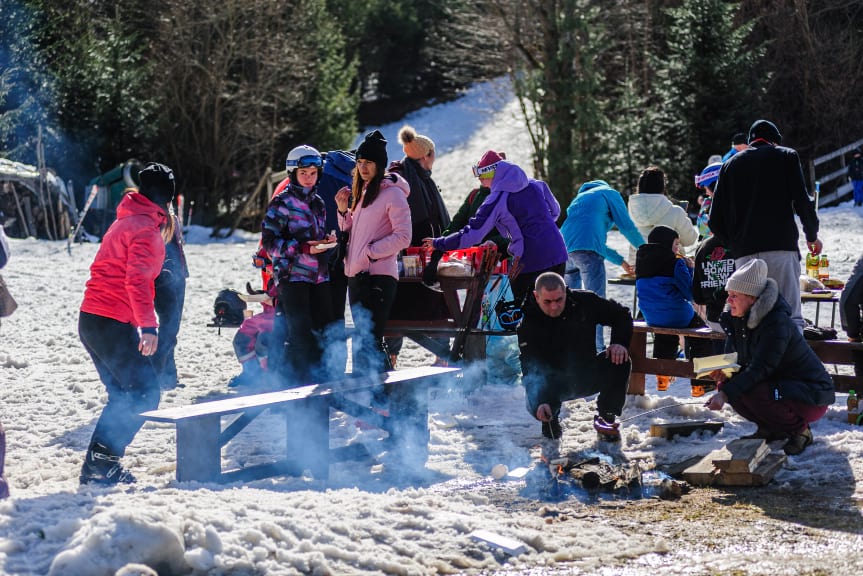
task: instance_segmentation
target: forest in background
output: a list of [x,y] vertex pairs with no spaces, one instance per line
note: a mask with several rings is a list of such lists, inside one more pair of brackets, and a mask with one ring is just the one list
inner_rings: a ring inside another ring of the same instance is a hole
[[196,223],[219,225],[231,221],[267,168],[280,169],[288,149],[307,142],[323,150],[349,147],[362,127],[395,120],[411,110],[455,97],[469,84],[508,73],[520,99],[535,150],[533,174],[548,181],[560,201],[566,206],[583,180],[605,179],[625,194],[632,192],[641,169],[653,163],[667,171],[670,191],[679,199],[693,199],[692,178],[713,154],[727,151],[734,132],[746,131],[753,120],[767,117],[778,124],[785,142],[807,159],[859,139],[863,110],[863,3],[853,0],[146,0],[3,0],[0,9],[0,157],[35,165],[40,127],[47,165],[80,188],[93,177],[130,158],[161,160],[175,169],[182,193],[196,205]]

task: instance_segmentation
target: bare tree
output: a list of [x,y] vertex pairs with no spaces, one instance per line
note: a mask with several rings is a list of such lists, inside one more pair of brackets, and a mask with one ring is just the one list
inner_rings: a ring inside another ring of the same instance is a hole
[[[183,0],[170,1],[160,34],[159,66],[165,73],[157,75],[160,93],[164,95],[164,109],[166,151],[195,203],[211,213],[228,214],[239,206],[267,168],[279,164],[277,152],[289,143],[314,136],[314,131],[334,118],[320,118],[322,92],[317,84],[322,70],[327,73],[328,88],[339,85],[331,67],[322,65],[311,39],[326,18],[322,0],[211,0],[188,3]],[[345,72],[344,86],[351,84],[350,69],[340,54],[335,54]],[[353,119],[356,107],[349,105],[333,113]],[[351,100],[340,93],[327,93],[327,98]],[[352,137],[353,122],[348,122],[344,139]]]

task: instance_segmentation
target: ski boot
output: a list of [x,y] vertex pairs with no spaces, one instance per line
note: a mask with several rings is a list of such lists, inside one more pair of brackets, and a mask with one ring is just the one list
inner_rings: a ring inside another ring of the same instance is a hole
[[136,481],[135,477],[120,464],[120,457],[112,454],[107,447],[100,443],[92,442],[88,450],[79,480],[81,484],[98,484],[102,485],[131,484]]

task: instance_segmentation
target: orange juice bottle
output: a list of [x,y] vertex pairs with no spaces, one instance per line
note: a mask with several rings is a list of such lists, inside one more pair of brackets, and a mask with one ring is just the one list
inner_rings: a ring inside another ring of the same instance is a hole
[[818,279],[823,282],[825,280],[829,279],[829,261],[826,255],[822,254],[820,257],[818,272]]

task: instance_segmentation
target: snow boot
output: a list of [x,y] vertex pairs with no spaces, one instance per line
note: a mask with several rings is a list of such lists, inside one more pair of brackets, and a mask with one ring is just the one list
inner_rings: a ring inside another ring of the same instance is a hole
[[664,391],[668,390],[669,385],[675,378],[671,376],[660,375],[656,375],[657,385],[657,391]]
[[708,393],[712,392],[716,390],[716,386],[715,382],[708,381],[702,380],[691,380],[691,393],[692,397],[701,397]]
[[595,415],[593,424],[600,440],[615,442],[620,441],[621,437],[619,429],[619,423],[614,421],[616,416],[613,414],[607,414],[603,416]]
[[804,451],[806,447],[813,443],[813,436],[809,427],[807,426],[801,433],[793,435],[784,446],[783,449],[786,455],[799,455]]
[[79,480],[81,484],[98,484],[103,485],[130,484],[136,481],[135,477],[120,464],[120,457],[112,454],[108,448],[101,443],[92,442],[87,452]]

